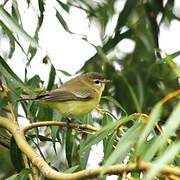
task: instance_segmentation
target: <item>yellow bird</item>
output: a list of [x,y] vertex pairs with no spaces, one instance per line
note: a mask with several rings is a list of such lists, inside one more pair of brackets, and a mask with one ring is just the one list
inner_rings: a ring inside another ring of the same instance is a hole
[[91,111],[96,107],[99,102],[106,83],[110,81],[106,79],[105,80],[104,76],[96,72],[88,72],[90,73],[83,74],[76,77],[68,81],[63,84],[58,88],[45,93],[34,98],[27,98],[23,100],[37,100],[42,103],[48,105],[49,107],[57,109],[59,112],[65,116],[80,116],[86,114]]

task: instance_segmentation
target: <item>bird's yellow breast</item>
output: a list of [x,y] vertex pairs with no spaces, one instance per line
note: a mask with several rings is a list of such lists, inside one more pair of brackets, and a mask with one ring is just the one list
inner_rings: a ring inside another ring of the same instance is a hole
[[96,98],[94,98],[90,100],[84,101],[72,101],[56,102],[48,102],[48,105],[53,108],[57,109],[60,113],[66,116],[80,116],[86,114],[91,111],[96,107],[99,102],[100,98],[98,97]]

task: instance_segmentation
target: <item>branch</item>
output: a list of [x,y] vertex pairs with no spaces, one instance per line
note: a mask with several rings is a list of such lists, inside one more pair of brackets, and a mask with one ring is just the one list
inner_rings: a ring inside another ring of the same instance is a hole
[[88,130],[95,131],[95,132],[99,130],[99,128],[94,127],[88,124],[82,124],[70,123],[59,121],[44,121],[42,122],[36,122],[32,123],[29,125],[28,125],[21,130],[24,132],[24,133],[29,130],[36,127],[47,126],[57,126],[64,127],[75,128],[84,130]]
[[176,97],[180,96],[180,89],[177,89],[177,90],[170,93],[160,100],[160,103],[163,104],[172,99]]
[[[141,161],[140,163],[136,162],[137,163],[130,163],[126,165],[120,164],[111,166],[106,168],[102,167],[97,167],[90,169],[84,170],[77,172],[69,174],[67,173],[58,172],[53,169],[44,161],[42,157],[33,150],[26,140],[24,134],[24,132],[34,127],[37,127],[38,123],[41,126],[49,124],[58,124],[61,126],[66,126],[64,125],[68,123],[58,122],[43,122],[33,123],[33,124],[21,129],[17,124],[11,121],[10,120],[0,116],[0,126],[10,131],[14,137],[17,144],[20,149],[28,158],[32,163],[35,166],[41,171],[44,176],[50,179],[59,179],[64,180],[71,179],[85,179],[89,178],[96,177],[101,173],[112,175],[112,174],[119,175],[124,173],[125,172],[141,171],[145,171],[152,167],[153,164],[148,162]],[[165,166],[162,170],[161,172],[167,174],[171,174],[180,177],[180,168],[176,167]],[[83,129],[88,129],[85,127],[91,127],[88,125],[79,125],[71,123],[69,123],[71,127],[72,127],[76,126],[77,128],[81,127]],[[89,128],[92,129],[94,128]]]

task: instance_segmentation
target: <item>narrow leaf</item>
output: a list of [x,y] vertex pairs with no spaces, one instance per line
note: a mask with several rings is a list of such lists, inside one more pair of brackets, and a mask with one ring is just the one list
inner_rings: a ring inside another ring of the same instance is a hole
[[168,138],[173,135],[176,130],[180,125],[180,118],[179,120],[180,114],[180,102],[179,102],[168,119],[165,125],[164,124],[164,129],[163,134],[158,137],[154,142],[147,152],[146,152],[144,156],[144,160],[149,161],[152,159],[158,150],[159,149],[164,146],[167,142]]
[[67,12],[69,12],[69,6],[68,5],[64,3],[59,0],[56,0],[63,9]]
[[55,69],[53,65],[51,65],[49,76],[48,85],[47,86],[47,90],[51,90],[53,87],[55,79],[56,73]]
[[157,160],[153,162],[153,164],[152,168],[148,170],[147,174],[145,175],[144,180],[153,180],[156,174],[157,174],[162,170],[164,166],[172,161],[180,151],[180,141],[174,144],[169,147],[168,148]]
[[52,125],[51,130],[51,134],[53,146],[55,153],[57,154],[56,148],[56,144],[57,134],[59,130],[59,127],[55,126],[57,127],[53,127]]
[[138,144],[137,146],[139,150],[140,153],[142,151],[140,151],[142,147],[142,146],[146,140],[146,139],[149,134],[153,129],[156,124],[160,119],[160,117],[162,109],[162,106],[159,102],[153,109],[148,120],[147,124],[139,138]]
[[62,16],[58,11],[56,8],[56,16],[59,21],[64,29],[68,32],[70,32],[70,31],[67,24]]
[[20,172],[24,167],[22,163],[22,157],[21,152],[17,145],[16,144],[16,143],[13,137],[11,138],[10,151],[11,160],[17,172]]
[[9,28],[13,30],[13,32],[17,33],[18,35],[22,37],[33,46],[36,47],[38,47],[38,43],[29,35],[25,32],[23,28],[16,22],[15,21],[10,15],[3,7],[1,4],[0,9],[1,20],[2,18],[4,22],[5,21],[8,24]]
[[0,55],[0,71],[4,77],[5,77],[12,82],[12,83],[18,85],[16,86],[24,87],[24,85],[22,81],[12,70],[2,57]]
[[112,97],[108,96],[104,96],[100,99],[105,99],[111,102],[121,110],[127,115],[127,112],[126,111],[117,100]]
[[5,32],[10,39],[10,42],[11,44],[9,58],[11,58],[15,48],[14,42],[16,42],[18,44],[22,51],[25,55],[26,57],[27,55],[25,51],[18,40],[16,39],[10,29],[5,25],[3,21],[0,20],[0,26],[3,28],[4,34]]
[[138,122],[130,128],[123,136],[119,141],[115,149],[111,154],[107,160],[106,161],[105,160],[104,167],[107,167],[111,165],[122,161],[127,155],[131,148],[135,143],[136,142],[138,137],[139,137],[140,131],[142,124],[141,124]]
[[105,126],[100,130],[94,134],[88,139],[86,143],[84,143],[84,144],[80,150],[80,154],[81,153],[93,145],[96,144],[102,140],[106,137],[109,136],[107,135],[113,132],[111,131],[114,131],[117,127],[126,122],[131,120],[133,118],[130,116],[122,118],[120,120],[113,122],[110,123]]

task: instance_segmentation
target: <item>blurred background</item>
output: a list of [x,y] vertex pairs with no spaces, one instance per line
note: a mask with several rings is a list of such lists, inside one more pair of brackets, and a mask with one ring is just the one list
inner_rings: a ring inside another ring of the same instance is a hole
[[[0,0],[0,57],[1,55],[0,77],[9,79],[8,73],[16,80],[11,88],[21,94],[23,90],[16,85],[21,81],[32,88],[25,93],[33,92],[35,95],[40,89],[49,90],[57,86],[61,83],[80,73],[95,71],[104,74],[107,78],[112,80],[111,84],[107,85],[104,94],[112,97],[111,101],[102,100],[101,105],[119,117],[125,114],[131,114],[137,112],[149,113],[154,105],[167,94],[178,89],[180,72],[179,66],[180,44],[180,1],[176,0],[95,0],[91,1],[85,0],[26,0],[22,1],[18,0]],[[15,172],[10,159],[8,147],[0,145],[0,178],[5,177]],[[163,125],[165,120],[169,115],[178,100],[173,100],[165,106],[160,123]],[[0,95],[0,114],[5,114],[4,109],[7,104],[7,99]],[[27,115],[20,106],[18,113],[22,116]],[[180,132],[178,129],[176,138],[180,138]],[[8,69],[6,65],[13,70],[13,73]],[[1,128],[2,137],[4,137],[4,133]],[[116,99],[118,106],[114,105]],[[15,96],[14,101],[19,98]],[[19,79],[14,76],[15,73]]]

